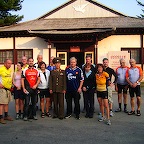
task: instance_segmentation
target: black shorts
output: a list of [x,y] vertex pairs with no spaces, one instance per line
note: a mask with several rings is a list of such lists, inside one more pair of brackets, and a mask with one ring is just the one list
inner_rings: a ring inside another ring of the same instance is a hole
[[108,92],[106,91],[97,91],[97,98],[108,99]]
[[141,97],[141,92],[140,85],[137,85],[135,88],[129,87],[129,91],[130,97],[134,97],[134,95],[135,93],[137,98],[137,96]]
[[128,85],[123,85],[117,84],[118,92],[118,94],[122,93],[122,90],[125,95],[126,93],[127,95]]
[[22,90],[17,90],[15,87],[14,89],[14,99],[19,99],[24,100],[24,94]]
[[40,93],[39,91],[39,95],[40,99],[45,97],[46,98],[50,98],[51,95],[50,94],[49,89],[39,89]]

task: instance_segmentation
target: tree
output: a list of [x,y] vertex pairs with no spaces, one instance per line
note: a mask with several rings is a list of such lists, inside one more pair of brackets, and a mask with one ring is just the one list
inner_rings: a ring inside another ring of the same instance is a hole
[[20,21],[22,20],[23,16],[23,15],[21,16],[13,14],[12,13],[12,12],[16,12],[20,10],[21,10],[22,6],[21,3],[25,0],[0,0],[0,26],[6,26],[10,25],[15,24]]
[[[138,4],[139,5],[143,7],[144,7],[144,3],[140,2],[142,1],[136,0]],[[139,14],[141,15],[137,17],[141,18],[144,18],[144,14]],[[142,8],[142,12],[144,13],[144,10]]]

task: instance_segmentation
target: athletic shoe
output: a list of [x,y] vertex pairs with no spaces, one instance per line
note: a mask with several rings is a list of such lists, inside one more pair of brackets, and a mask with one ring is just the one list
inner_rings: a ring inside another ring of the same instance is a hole
[[113,111],[110,111],[110,116],[113,117],[114,115]]
[[24,121],[28,121],[28,118],[26,117],[23,118]]
[[20,118],[18,113],[17,115],[16,113],[16,120],[18,120]]
[[33,116],[34,121],[35,120],[38,120],[37,116]]
[[137,116],[141,116],[140,110],[137,110]]
[[78,116],[77,114],[75,118],[78,120],[80,120],[79,114]]
[[116,111],[115,109],[115,112],[121,112],[121,109],[119,107]]
[[127,113],[129,114],[127,115],[135,115],[135,111],[131,111]]
[[2,124],[6,124],[6,122],[3,117],[2,119],[1,117],[0,122]]
[[65,118],[66,119],[71,117],[71,115],[66,115]]
[[97,120],[100,122],[101,122],[105,120],[106,120],[106,118],[102,116],[100,116],[102,117]]
[[111,122],[108,118],[107,123],[107,125],[111,125]]
[[13,121],[12,117],[8,116],[3,118],[5,119],[3,120]]
[[128,110],[126,109],[123,110],[125,111],[123,112],[128,113]]

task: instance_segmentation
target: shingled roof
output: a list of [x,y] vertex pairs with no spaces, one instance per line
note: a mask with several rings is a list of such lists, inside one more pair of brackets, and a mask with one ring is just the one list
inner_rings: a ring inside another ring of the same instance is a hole
[[44,30],[42,31],[49,30],[57,30],[82,29],[96,29],[101,28],[99,29],[117,28],[144,28],[144,19],[135,18],[129,17],[119,16],[121,17],[109,17],[103,18],[105,17],[93,18],[85,18],[59,19],[44,19],[34,20],[26,22],[0,28],[0,32],[9,31],[22,31],[35,30],[39,31]]

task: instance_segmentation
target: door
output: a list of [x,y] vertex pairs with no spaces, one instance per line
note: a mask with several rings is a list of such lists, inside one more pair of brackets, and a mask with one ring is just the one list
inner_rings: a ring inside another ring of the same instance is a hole
[[68,58],[68,63],[69,65],[69,60],[71,57],[75,57],[77,60],[77,65],[81,68],[84,63],[84,52],[70,52]]

